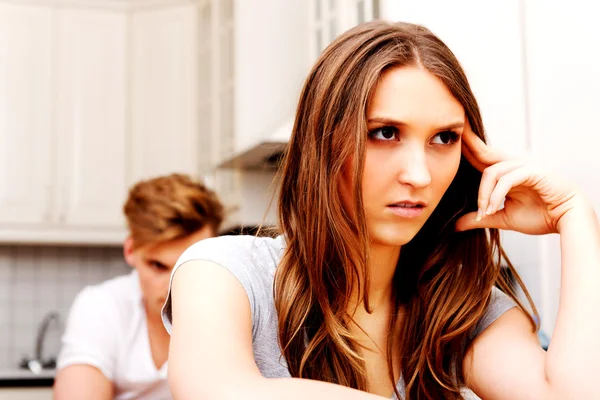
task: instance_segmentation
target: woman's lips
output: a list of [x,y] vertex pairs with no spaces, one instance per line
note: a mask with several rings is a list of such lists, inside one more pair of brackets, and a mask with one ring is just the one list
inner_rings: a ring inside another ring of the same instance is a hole
[[394,214],[404,218],[415,218],[421,215],[425,207],[421,204],[407,203],[399,203],[395,204],[389,205],[386,207]]

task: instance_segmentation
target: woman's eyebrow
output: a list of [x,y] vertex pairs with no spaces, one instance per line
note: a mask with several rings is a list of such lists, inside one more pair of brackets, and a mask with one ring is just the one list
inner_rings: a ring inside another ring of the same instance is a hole
[[[409,125],[407,123],[402,121],[390,118],[384,117],[374,117],[372,118],[368,118],[367,123],[376,123],[400,127]],[[435,130],[441,130],[439,131],[447,130],[451,130],[460,128],[464,128],[464,121],[457,121],[445,124],[444,124],[435,128]]]

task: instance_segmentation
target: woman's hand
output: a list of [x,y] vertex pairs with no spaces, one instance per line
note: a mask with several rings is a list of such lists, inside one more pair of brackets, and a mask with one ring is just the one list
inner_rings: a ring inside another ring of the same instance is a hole
[[456,222],[456,230],[461,231],[478,228],[493,228],[516,231],[527,234],[539,235],[559,232],[561,218],[583,201],[574,186],[547,174],[536,167],[505,156],[485,144],[471,129],[467,122],[462,138],[462,152],[466,159],[477,169],[483,173],[478,196],[478,212],[473,212],[463,216]]

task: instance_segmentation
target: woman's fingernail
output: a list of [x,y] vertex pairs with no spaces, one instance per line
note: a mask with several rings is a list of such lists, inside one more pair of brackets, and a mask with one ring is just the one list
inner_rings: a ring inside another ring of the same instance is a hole
[[476,219],[476,221],[481,221],[482,217],[482,215],[483,213],[481,208],[478,208]]
[[492,205],[489,205],[486,211],[486,215],[492,215],[493,211],[493,209]]

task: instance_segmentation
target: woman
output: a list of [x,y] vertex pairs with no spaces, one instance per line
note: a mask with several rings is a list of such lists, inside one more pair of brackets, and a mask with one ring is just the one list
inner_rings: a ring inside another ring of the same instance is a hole
[[[199,242],[184,253],[173,272],[171,293],[163,310],[163,319],[171,334],[169,382],[177,399],[283,399],[373,399],[393,396],[414,399],[457,399],[477,395],[485,399],[540,399],[599,398],[600,391],[594,381],[600,368],[598,347],[590,347],[600,333],[600,323],[586,317],[600,306],[600,296],[594,286],[600,281],[600,228],[592,207],[576,189],[518,161],[507,159],[485,145],[480,113],[465,76],[452,52],[428,30],[417,25],[374,22],[355,27],[337,39],[324,51],[308,77],[300,97],[294,128],[283,168],[279,212],[282,235],[277,238],[227,237]],[[563,261],[561,304],[554,337],[547,354],[539,345],[533,320],[500,278],[501,250],[498,229],[508,229],[530,234],[560,233]],[[496,283],[508,292],[492,289]]]

